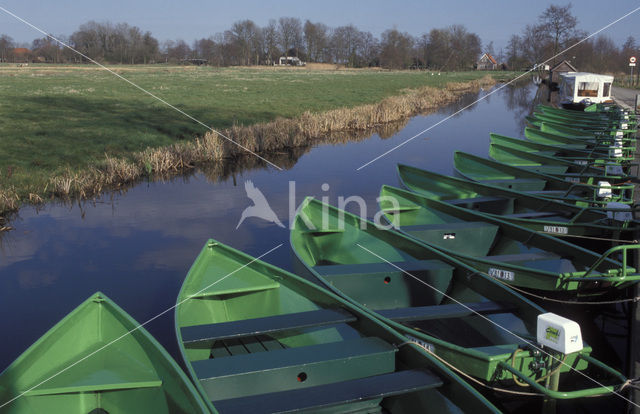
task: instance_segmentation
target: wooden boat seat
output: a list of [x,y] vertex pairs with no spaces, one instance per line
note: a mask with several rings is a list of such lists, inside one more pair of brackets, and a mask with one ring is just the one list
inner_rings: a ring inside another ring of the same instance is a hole
[[181,328],[182,339],[185,344],[192,344],[200,342],[211,341],[248,336],[254,336],[288,330],[343,323],[355,322],[357,318],[344,309],[319,309],[317,310],[235,321],[201,325],[189,326]]
[[503,217],[510,218],[536,219],[541,218],[555,216],[562,215],[561,213],[553,211],[544,211],[540,212],[531,212],[519,213],[503,215]]
[[420,370],[405,370],[380,375],[300,389],[215,401],[216,408],[222,413],[270,413],[327,408],[341,404],[355,403],[368,400],[379,399],[428,389],[437,388],[443,385],[442,380],[431,372]]
[[538,252],[536,253],[522,253],[518,254],[496,255],[485,256],[484,259],[486,259],[497,262],[520,262],[542,260],[557,259],[561,259],[560,257],[552,253],[544,252]]
[[465,303],[465,306],[455,303],[451,304],[427,306],[379,310],[375,311],[382,316],[397,322],[419,321],[424,320],[451,318],[457,318],[474,315],[476,312],[484,315],[489,314],[511,312],[517,308],[513,306],[506,306],[496,302],[488,301],[487,302]]
[[498,202],[506,200],[502,197],[485,196],[481,197],[463,198],[458,199],[454,199],[446,200],[447,204],[458,205],[463,205],[471,203],[477,203]]
[[256,394],[275,392],[326,384],[330,382],[343,381],[391,372],[395,371],[395,357],[396,347],[376,337],[360,338],[314,345],[288,348],[266,352],[250,353],[229,357],[201,360],[192,362],[193,369],[207,393],[214,400],[222,400],[247,395],[246,384],[252,384],[251,393]]
[[486,184],[493,185],[497,185],[502,187],[515,188],[525,185],[539,184],[544,179],[530,178],[511,178],[507,179],[480,180],[481,183]]
[[483,228],[492,229],[497,228],[497,225],[490,223],[481,221],[477,222],[467,221],[460,221],[462,222],[439,223],[435,224],[415,225],[409,225],[400,227],[402,230],[410,233],[420,231],[438,230],[437,231],[443,230],[447,231],[452,230],[465,230],[476,231]]
[[351,264],[319,265],[313,267],[322,276],[348,275],[359,274],[376,274],[394,272],[400,272],[401,269],[407,272],[412,272],[436,270],[450,269],[451,266],[439,260],[414,260],[416,261],[393,262],[393,265],[386,262],[365,263]]

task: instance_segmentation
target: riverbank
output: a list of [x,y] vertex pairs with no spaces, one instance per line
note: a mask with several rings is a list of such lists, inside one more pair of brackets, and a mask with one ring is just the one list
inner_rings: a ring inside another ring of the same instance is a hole
[[[38,67],[27,72],[0,66],[0,89],[14,95],[11,105],[0,105],[0,116],[8,121],[0,129],[7,142],[0,151],[0,211],[4,213],[17,209],[24,202],[38,203],[54,197],[88,197],[148,176],[176,173],[203,163],[236,157],[243,150],[172,111],[161,106],[109,74],[99,73],[85,67]],[[212,126],[250,150],[267,156],[272,152],[307,144],[328,134],[343,131],[364,130],[438,108],[457,99],[463,93],[492,85],[495,81],[484,73],[472,72],[437,75],[423,72],[323,71],[276,71],[243,69],[155,68],[151,71],[122,67],[120,73]],[[495,72],[495,76],[506,77],[514,74]]]

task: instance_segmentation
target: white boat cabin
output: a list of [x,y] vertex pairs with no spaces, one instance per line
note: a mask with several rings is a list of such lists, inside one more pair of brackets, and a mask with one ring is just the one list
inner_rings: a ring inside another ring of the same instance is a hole
[[579,103],[583,104],[600,103],[611,101],[611,86],[615,77],[608,75],[603,75],[585,72],[568,72],[560,75],[561,79],[559,89],[559,94],[560,102],[564,104]]

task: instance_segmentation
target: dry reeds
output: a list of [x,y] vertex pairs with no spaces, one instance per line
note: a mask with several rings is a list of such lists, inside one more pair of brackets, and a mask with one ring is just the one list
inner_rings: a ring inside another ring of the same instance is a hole
[[[76,172],[69,170],[60,175],[52,177],[43,193],[61,197],[90,197],[108,188],[117,188],[145,177],[168,175],[192,168],[197,164],[207,163],[210,169],[223,172],[227,159],[236,159],[246,154],[245,149],[262,154],[307,147],[322,141],[341,141],[368,136],[370,132],[378,132],[383,137],[387,137],[403,126],[397,121],[405,120],[414,115],[434,110],[453,102],[461,95],[495,83],[490,76],[478,80],[470,82],[449,84],[443,89],[428,87],[407,91],[402,95],[387,98],[378,103],[349,108],[336,109],[321,113],[306,112],[296,119],[277,118],[273,121],[249,126],[234,126],[221,132],[241,146],[235,144],[213,132],[209,132],[193,141],[180,142],[166,147],[152,148],[133,154],[130,160],[106,155],[104,159],[87,170]],[[20,200],[14,190],[0,190],[0,214],[17,209]],[[42,202],[41,195],[31,194],[29,198],[32,202]]]
[[0,214],[5,214],[17,210],[19,206],[20,199],[16,191],[12,187],[7,189],[0,189]]

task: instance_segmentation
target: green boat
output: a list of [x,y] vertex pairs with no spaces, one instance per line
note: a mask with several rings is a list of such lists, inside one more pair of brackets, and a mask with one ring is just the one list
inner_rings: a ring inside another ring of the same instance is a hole
[[537,119],[543,121],[547,121],[566,124],[566,125],[587,130],[604,130],[608,131],[616,129],[622,129],[620,130],[630,129],[628,122],[607,120],[572,120],[565,117],[546,113],[534,112],[532,116]]
[[[595,369],[589,374],[607,377],[607,389],[593,387],[594,383],[577,385],[574,380],[582,375],[562,366],[561,386],[557,392],[539,383],[548,370],[535,372],[537,354],[536,339],[536,319],[541,309],[501,284],[429,246],[412,240],[394,231],[381,229],[373,223],[312,199],[307,199],[300,208],[291,235],[291,245],[297,257],[315,278],[333,290],[368,308],[382,320],[412,340],[422,344],[460,370],[490,386],[520,388],[514,385],[514,379],[530,386],[529,390],[554,398],[576,398],[612,391],[611,385],[624,383],[623,376],[589,357],[590,348],[567,355],[567,363],[578,370]],[[549,355],[544,354],[546,361],[539,365],[549,367]]]
[[631,210],[625,205],[620,205],[607,211],[599,209],[581,207],[556,200],[551,200],[538,196],[440,174],[405,165],[398,164],[398,174],[402,185],[413,192],[425,197],[442,201],[458,206],[493,215],[498,218],[527,228],[535,231],[566,238],[579,245],[598,251],[612,247],[612,243],[604,243],[602,239],[632,240],[635,231],[640,230],[640,222],[634,220]]
[[618,106],[614,104],[602,104],[594,104],[584,108],[584,112],[588,112],[613,113],[614,116],[621,117],[619,116],[625,117],[625,116],[631,119],[637,120],[638,116],[635,113],[624,110]]
[[[555,237],[528,229],[491,216],[396,188],[385,186],[382,191],[381,208],[389,222],[406,235],[438,248],[477,269],[514,286],[540,291],[559,292],[583,295],[595,295],[608,293],[615,289],[622,289],[640,281],[640,275],[634,268],[627,266],[627,251],[640,249],[640,245],[626,245],[614,247],[601,254],[588,250]],[[613,260],[621,251],[623,263]]]
[[62,413],[66,414],[145,413],[216,413],[215,409],[205,401],[177,364],[157,341],[132,318],[102,293],[98,292],[90,297],[46,333],[13,362],[0,376],[0,412],[5,413]]
[[537,105],[536,112],[540,113],[563,120],[567,122],[574,122],[574,121],[587,123],[608,124],[621,124],[636,125],[637,121],[627,115],[626,116],[615,112],[602,113],[584,112],[563,109],[542,105]]
[[504,146],[491,141],[489,151],[489,156],[495,160],[510,165],[559,177],[565,179],[574,179],[580,182],[586,182],[596,180],[615,180],[616,182],[625,180],[629,178],[620,166],[612,166],[606,169],[604,165],[578,163],[574,161],[565,160],[552,156],[524,151],[508,146]]
[[406,413],[429,411],[447,413],[473,412],[488,413],[498,411],[486,399],[425,350],[380,322],[362,309],[306,280],[210,239],[191,267],[179,294],[175,315],[176,332],[180,349],[188,372],[201,390],[224,413],[320,412],[325,413],[371,413],[375,412]]
[[[619,157],[610,157],[607,149],[597,149],[599,148],[586,149],[581,145],[563,144],[553,145],[534,142],[532,141],[509,137],[493,133],[490,133],[490,142],[519,150],[537,154],[550,156],[584,165],[592,165],[596,164],[605,166],[609,164],[620,164],[624,161]],[[623,168],[627,173],[631,163],[624,163]]]
[[637,129],[621,129],[610,126],[603,126],[587,125],[575,123],[568,123],[558,119],[539,114],[534,113],[534,115],[525,117],[528,123],[539,128],[544,123],[548,123],[554,126],[568,127],[579,130],[584,135],[616,136],[622,133],[623,136],[630,136],[636,133]]
[[562,124],[550,122],[543,122],[535,127],[544,132],[553,133],[553,134],[576,139],[580,139],[594,142],[598,145],[605,145],[610,146],[618,143],[630,146],[634,145],[637,139],[633,133],[626,133],[626,131],[592,132],[586,131]]
[[525,128],[525,137],[532,142],[551,145],[582,145],[584,149],[599,151],[608,151],[609,157],[620,158],[620,162],[625,162],[633,161],[635,156],[635,143],[626,143],[622,141],[617,141],[612,138],[608,140],[599,141],[591,139],[592,140],[577,138],[564,133],[556,127],[549,127],[547,123],[542,123],[542,129],[529,128]]
[[541,104],[536,107],[536,112],[539,112],[569,120],[582,120],[608,122],[627,122],[633,126],[637,123],[635,118],[621,112],[614,111],[600,112],[590,112],[570,110]]
[[569,178],[565,180],[558,177],[520,168],[459,151],[455,151],[454,156],[454,168],[464,178],[486,184],[499,186],[518,191],[535,192],[541,196],[565,200],[574,199],[576,203],[597,205],[605,205],[612,201],[627,204],[633,204],[634,184],[621,184],[604,181],[598,184],[597,180],[588,177],[585,183],[579,183],[577,179]]

